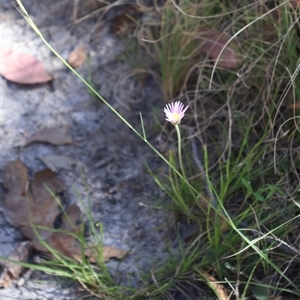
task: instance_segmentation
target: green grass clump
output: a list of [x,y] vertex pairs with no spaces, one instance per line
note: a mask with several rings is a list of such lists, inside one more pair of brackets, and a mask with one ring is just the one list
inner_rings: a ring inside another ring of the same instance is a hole
[[[201,248],[197,243],[189,250],[194,261],[186,270],[196,276],[195,265],[201,266],[201,270],[209,270],[241,299],[253,294],[258,297],[257,293],[268,295],[276,295],[283,291],[300,296],[300,291],[293,274],[298,264],[293,257],[299,251],[291,245],[295,242],[299,210],[293,200],[299,201],[298,191],[299,183],[296,164],[295,147],[299,143],[297,105],[299,95],[298,72],[298,50],[296,46],[298,17],[287,2],[282,1],[276,7],[271,1],[264,4],[254,1],[218,1],[217,5],[204,1],[180,1],[175,8],[173,1],[167,1],[159,9],[162,15],[160,22],[145,24],[142,32],[145,33],[144,44],[156,58],[159,66],[165,100],[179,99],[190,105],[190,119],[188,115],[182,128],[187,130],[182,136],[197,144],[197,152],[190,152],[188,144],[184,151],[190,178],[189,183],[199,192],[197,197],[188,191],[186,183],[172,173],[162,178],[154,177],[164,191],[172,198],[180,216],[184,215],[191,222],[199,223],[199,235],[201,234]],[[208,27],[231,34],[233,47],[239,56],[240,69],[235,72],[221,68],[199,53],[198,29]],[[200,169],[188,168],[198,160],[202,162]],[[199,200],[199,196],[204,194],[210,209]],[[228,227],[223,232],[222,227],[225,221]],[[170,164],[175,165],[174,158],[170,157]],[[188,253],[183,258],[189,261]],[[198,276],[200,282],[204,276]],[[281,267],[289,265],[288,269]]]

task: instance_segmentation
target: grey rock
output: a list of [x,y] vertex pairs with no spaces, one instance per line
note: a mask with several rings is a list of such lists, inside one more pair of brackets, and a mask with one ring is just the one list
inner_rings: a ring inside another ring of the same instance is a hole
[[[77,203],[80,207],[87,222],[86,210],[88,198],[91,202],[92,214],[95,221],[104,224],[104,243],[126,250],[135,249],[120,263],[112,260],[106,265],[116,277],[118,284],[130,284],[136,287],[141,286],[140,276],[151,269],[156,263],[167,258],[166,243],[173,242],[169,232],[173,217],[172,213],[151,208],[153,201],[157,201],[158,188],[146,171],[144,165],[144,157],[148,157],[147,162],[158,167],[157,160],[145,143],[141,140],[99,100],[95,100],[88,92],[86,86],[55,57],[51,53],[11,5],[11,1],[1,0],[4,16],[1,20],[3,36],[2,43],[31,54],[38,58],[55,78],[53,82],[29,87],[9,82],[2,78],[0,83],[1,97],[1,169],[10,161],[21,158],[32,174],[45,168],[39,157],[54,155],[66,156],[81,161],[87,166],[87,188],[82,174],[76,170],[59,170],[59,177],[64,181],[66,189],[64,196],[66,204]],[[110,35],[105,27],[96,33],[91,31],[98,21],[91,18],[77,26],[81,29],[72,31],[67,25],[72,19],[74,1],[65,0],[56,2],[50,0],[40,1],[24,0],[23,3],[52,46],[60,52],[64,58],[79,44],[83,44],[90,55],[90,68],[86,64],[79,69],[85,79],[91,71],[93,83],[101,95],[140,131],[139,111],[143,112],[144,124],[151,130],[152,119],[150,108],[154,100],[159,98],[159,93],[154,85],[142,92],[132,77],[125,78],[130,67],[119,60],[119,55],[124,48],[123,42]],[[1,300],[66,299],[79,299],[77,290],[79,285],[74,282],[66,286],[51,276],[40,272],[34,272],[33,276],[19,286],[15,285],[0,291]],[[41,127],[67,125],[76,144],[57,146],[35,143],[23,149],[24,141]],[[22,238],[18,232],[7,224],[0,215],[1,254],[7,255]],[[149,204],[142,207],[140,203]]]

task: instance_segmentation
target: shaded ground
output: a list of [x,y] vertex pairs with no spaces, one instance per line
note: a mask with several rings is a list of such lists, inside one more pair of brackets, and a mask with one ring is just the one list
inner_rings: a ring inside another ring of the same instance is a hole
[[[95,222],[102,222],[104,226],[104,243],[126,250],[133,249],[133,254],[127,257],[118,268],[116,278],[118,283],[125,283],[129,279],[134,286],[141,284],[139,277],[142,271],[149,271],[156,262],[167,258],[166,245],[174,237],[170,230],[173,218],[171,213],[150,208],[160,201],[164,201],[164,196],[145,170],[144,160],[155,169],[161,165],[144,143],[140,140],[102,103],[89,95],[85,86],[54,57],[12,5],[11,1],[1,1],[1,23],[2,29],[1,44],[15,47],[38,58],[55,78],[53,82],[30,87],[18,85],[1,78],[1,169],[10,161],[20,158],[26,165],[32,174],[46,167],[39,158],[51,155],[63,155],[82,162],[86,167],[81,170],[75,168],[59,170],[58,174],[65,184],[64,202],[68,204],[77,203],[84,212],[83,205],[90,199]],[[66,59],[73,49],[80,45],[85,47],[90,56],[90,69],[86,64],[78,70],[86,78],[91,70],[93,82],[100,94],[122,114],[135,127],[140,128],[139,112],[142,112],[146,129],[151,128],[154,123],[150,107],[162,108],[163,104],[153,82],[149,79],[141,91],[132,79],[124,79],[129,66],[118,58],[124,47],[124,43],[108,33],[107,27],[96,28],[97,17],[91,17],[76,26],[66,26],[72,19],[73,1],[64,1],[56,2],[48,1],[38,2],[32,5],[31,1],[24,1],[24,5],[51,45]],[[1,299],[78,299],[78,286],[63,283],[44,274],[34,271],[32,277],[21,287],[16,286],[0,291]],[[59,125],[68,125],[75,144],[70,146],[55,146],[38,143],[23,147],[25,140],[39,129]],[[23,238],[15,229],[8,225],[1,213],[1,255],[7,255]],[[118,266],[119,262],[113,260],[108,263],[112,271]],[[87,5],[85,9],[95,9]],[[83,14],[88,11],[79,11]]]

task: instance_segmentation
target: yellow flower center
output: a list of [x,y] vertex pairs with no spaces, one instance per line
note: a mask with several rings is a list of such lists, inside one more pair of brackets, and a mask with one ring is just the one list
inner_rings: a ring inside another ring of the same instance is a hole
[[172,113],[172,119],[175,121],[180,121],[181,117],[180,118],[180,114],[176,113]]

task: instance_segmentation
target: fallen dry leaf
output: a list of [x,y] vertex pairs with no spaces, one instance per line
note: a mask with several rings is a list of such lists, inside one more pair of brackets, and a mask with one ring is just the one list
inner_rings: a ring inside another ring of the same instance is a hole
[[290,4],[293,9],[296,9],[300,7],[300,1],[298,0],[290,0]]
[[61,225],[59,229],[63,231],[61,232],[52,233],[51,238],[47,240],[48,245],[52,248],[59,251],[61,254],[71,258],[76,258],[76,254],[81,252],[80,244],[78,242],[71,234],[78,235],[83,228],[83,224],[81,220],[81,213],[79,207],[74,204],[67,208],[66,213],[61,213]]
[[1,75],[7,79],[16,83],[25,84],[34,84],[47,82],[53,80],[53,77],[48,74],[41,63],[34,57],[28,54],[16,51],[12,48],[7,46],[3,46],[1,50],[2,65],[0,69]]
[[[102,249],[102,257],[104,261],[105,262],[112,258],[122,259],[127,253],[128,255],[128,251],[121,250],[121,249],[109,246],[103,246]],[[84,250],[84,253],[87,258],[91,263],[95,263],[98,261],[96,256],[98,255],[97,251],[94,248],[94,246],[90,246]],[[76,259],[81,260],[81,253],[79,252],[78,251]]]
[[[42,241],[46,242],[49,247],[57,251],[61,254],[73,258],[72,252],[73,248],[79,247],[75,238],[70,233],[78,234],[81,227],[80,210],[75,204],[68,207],[65,214],[61,213],[59,199],[55,196],[63,191],[63,186],[61,182],[49,168],[35,174],[33,179],[29,183],[27,191],[23,198],[23,202],[27,203],[26,209],[22,206],[22,210],[20,209],[8,212],[6,203],[9,201],[14,203],[20,200],[20,198],[5,200],[4,205],[4,214],[11,213],[14,217],[11,225],[18,227],[22,234],[26,237],[30,239],[35,249],[41,252],[48,257],[52,255]],[[55,222],[60,216],[61,222],[59,229],[65,232],[57,232],[53,231]],[[15,221],[19,219],[20,215],[24,216],[22,225]],[[11,190],[12,186],[7,188]],[[42,226],[47,228],[38,228]]]
[[[5,288],[9,287],[11,284],[13,279],[16,279],[20,275],[24,268],[20,265],[18,263],[14,263],[9,261],[2,260],[1,262],[0,260],[0,265],[3,269],[0,277],[0,287]],[[9,260],[17,262],[26,262],[31,252],[33,247],[31,242],[30,241],[26,241],[19,244],[19,245],[8,257]]]
[[86,51],[84,47],[82,45],[71,52],[67,60],[70,65],[74,68],[78,68],[84,64],[86,60]]
[[[63,187],[62,183],[51,170],[47,169],[36,173],[33,180],[29,181],[26,166],[19,160],[8,163],[4,170],[4,175],[3,186],[8,190],[4,197],[3,206],[3,212],[8,222],[13,226],[19,229],[24,236],[32,240],[33,245],[37,250],[44,251],[45,247],[41,245],[32,226],[43,226],[53,228],[54,220],[60,212],[60,206],[58,202],[58,199],[54,198],[57,194],[63,191]],[[45,229],[40,229],[36,228],[36,230],[43,240],[46,240],[52,237],[53,232]],[[47,189],[51,190],[52,194],[51,195]]]
[[[28,188],[28,181],[29,181],[26,167],[21,160],[17,160],[7,164],[4,170],[3,181],[3,185],[7,190],[4,200],[3,205],[3,211],[7,220],[12,226],[19,227],[27,224],[28,220],[28,213],[31,206],[29,198],[25,197],[26,191]],[[16,219],[16,212],[20,211],[19,215],[18,215]]]
[[208,273],[204,271],[201,272],[201,273],[204,277],[205,280],[210,288],[214,291],[216,295],[219,300],[228,300],[229,298],[229,296],[222,284],[216,283],[219,281],[212,276]]
[[105,262],[111,258],[113,258],[122,259],[128,252],[117,248],[108,246],[104,246],[102,250],[103,252],[103,256]]
[[87,173],[88,169],[86,165],[82,162],[78,160],[74,159],[70,157],[57,155],[50,155],[48,156],[39,158],[41,159],[46,166],[54,172],[56,172],[60,169],[67,169],[67,170],[72,169],[73,166],[78,172],[84,171],[83,172]]
[[37,142],[49,143],[54,145],[73,144],[73,140],[71,136],[67,133],[69,128],[69,126],[62,126],[60,127],[55,127],[45,128],[35,133],[26,141],[25,146],[27,146],[32,143]]
[[110,20],[110,32],[115,35],[119,35],[129,31],[134,31],[132,30],[136,27],[136,23],[135,20],[139,19],[140,13],[140,12],[137,6],[133,5],[124,5],[122,9],[115,17]]
[[[217,62],[218,66],[230,70],[238,68],[238,57],[236,53],[229,45],[223,50],[223,46],[229,41],[230,37],[226,35],[215,30],[209,29],[206,27],[200,28],[200,37],[203,41],[200,47],[200,51],[210,57],[215,63]],[[223,51],[218,62],[217,59],[220,54],[222,50]]]
[[[74,236],[79,235],[84,230],[79,207],[74,204],[69,206],[64,213],[61,211],[59,198],[56,196],[63,191],[63,185],[61,180],[56,177],[55,173],[48,169],[35,173],[34,178],[29,180],[26,167],[20,159],[7,164],[4,170],[3,185],[7,190],[4,199],[3,208],[3,212],[9,223],[13,226],[19,229],[24,236],[31,240],[32,247],[43,254],[46,257],[52,258],[52,253],[49,249],[49,247],[61,255],[78,260],[82,260],[82,252],[90,262],[96,262],[96,252],[91,250],[92,248],[88,247],[82,251],[80,244]],[[123,258],[127,252],[116,248],[104,246],[103,249],[103,259],[106,261],[112,257]]]
[[[33,223],[37,226],[43,226],[53,228],[53,224],[55,219],[60,213],[60,206],[59,199],[54,197],[64,191],[63,184],[61,180],[57,178],[54,172],[49,169],[45,169],[45,170],[35,173],[33,180],[30,181],[29,186],[30,192],[27,193],[26,198],[31,197],[33,204],[30,213],[32,215],[27,216],[29,222],[27,222],[26,226],[22,226],[20,229],[23,235],[32,240],[34,247],[38,250],[39,241],[36,241],[37,238],[32,226]],[[37,231],[45,240],[50,238],[52,236],[52,232],[48,230],[42,229],[37,229]]]
[[296,104],[288,105],[287,108],[290,109],[299,109],[300,107],[300,103],[294,103]]

